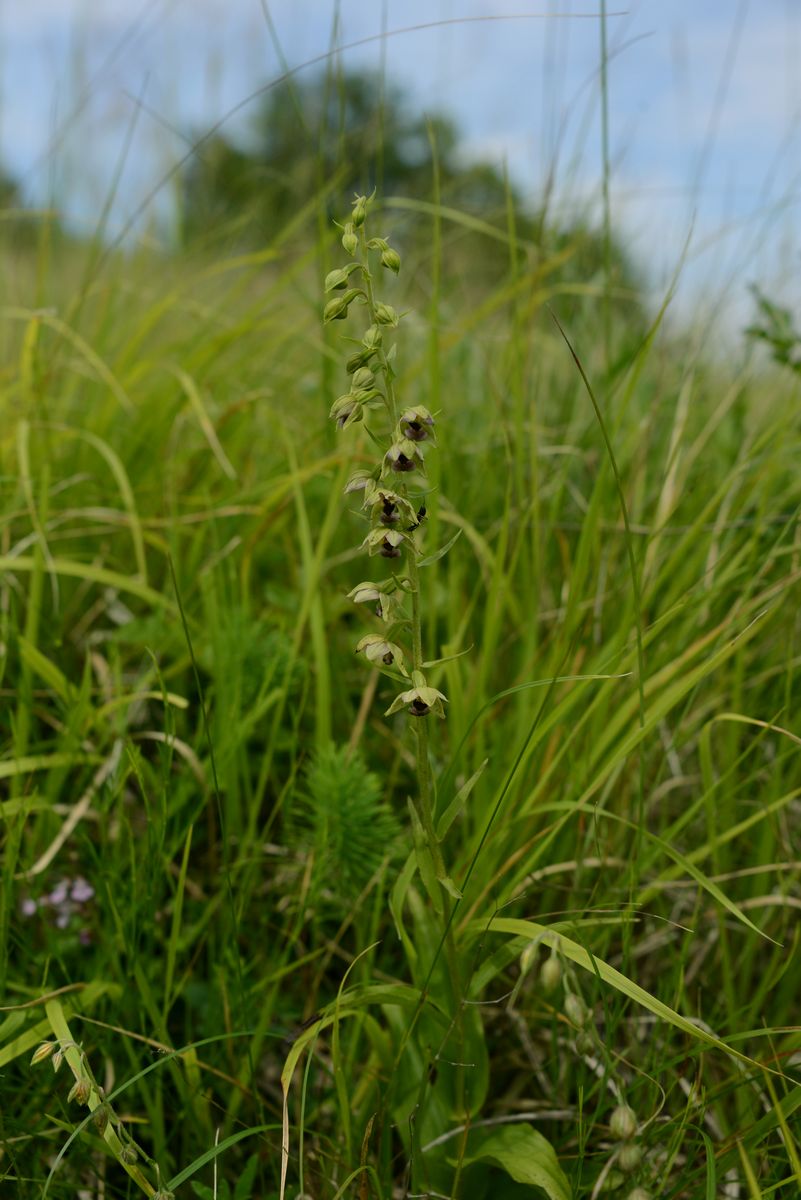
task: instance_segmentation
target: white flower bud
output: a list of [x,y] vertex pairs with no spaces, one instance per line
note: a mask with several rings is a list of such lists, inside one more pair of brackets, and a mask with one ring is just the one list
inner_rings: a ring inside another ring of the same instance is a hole
[[562,969],[560,961],[556,955],[552,954],[543,964],[540,970],[540,981],[544,991],[548,993],[554,992],[560,984],[562,979]]
[[621,1147],[617,1160],[621,1170],[627,1173],[633,1172],[640,1166],[643,1156],[643,1152],[640,1146],[633,1142],[628,1142]]
[[581,997],[573,993],[569,993],[566,997],[564,1003],[564,1012],[568,1019],[573,1024],[580,1028],[584,1026],[589,1015],[587,1007]]
[[616,1107],[613,1112],[610,1119],[610,1132],[612,1136],[621,1141],[628,1140],[635,1136],[638,1128],[638,1124],[635,1112],[630,1106],[624,1104]]

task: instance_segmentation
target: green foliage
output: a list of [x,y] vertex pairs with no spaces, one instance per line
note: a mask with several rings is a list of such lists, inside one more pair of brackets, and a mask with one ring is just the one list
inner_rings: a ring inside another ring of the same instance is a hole
[[[471,214],[408,202],[402,273],[385,268],[396,315],[413,308],[393,370],[404,407],[432,416],[443,451],[428,459],[427,514],[419,527],[427,685],[449,698],[429,745],[434,830],[448,868],[440,880],[426,829],[402,835],[419,778],[398,685],[353,655],[365,627],[408,648],[408,607],[392,605],[383,570],[367,581],[361,543],[373,520],[345,485],[378,461],[371,411],[337,440],[327,416],[343,388],[341,362],[368,349],[339,321],[321,331],[322,274],[333,266],[333,239],[318,220],[332,193],[314,190],[293,228],[304,253],[268,246],[244,259],[111,255],[97,279],[86,247],[23,260],[3,326],[0,402],[3,414],[0,573],[2,852],[0,871],[1,1192],[31,1200],[97,1191],[126,1196],[160,1190],[208,1197],[215,1160],[220,1198],[282,1195],[325,1199],[400,1191],[510,1200],[542,1190],[535,1169],[583,1197],[604,1183],[690,1200],[730,1183],[776,1195],[798,1191],[799,797],[799,453],[795,375],[707,358],[690,339],[633,339],[623,309],[615,309],[611,364],[593,336],[603,278],[570,292],[561,270],[583,252],[567,231],[520,244],[496,222],[477,235]],[[617,467],[617,479],[592,404],[545,303],[556,309],[592,386]],[[477,284],[464,249],[480,236],[497,284]],[[173,567],[199,669],[195,676],[176,607]],[[95,1073],[88,1107],[66,1099],[87,1069]],[[99,1084],[114,1115],[101,1135],[88,1110],[100,1107]],[[384,233],[401,209],[374,206]],[[389,597],[393,634],[373,611]],[[791,327],[775,330],[792,361]]]
[[222,1177],[216,1194],[209,1185],[193,1181],[192,1188],[199,1200],[252,1200],[254,1186],[259,1165],[258,1156],[254,1154],[248,1159],[234,1184],[229,1184],[228,1180]]
[[381,867],[397,853],[399,822],[382,796],[383,790],[381,779],[368,769],[360,752],[331,744],[317,751],[305,768],[303,788],[299,796],[301,806],[295,838],[304,851],[312,855],[317,888],[331,893],[340,902],[353,901]]
[[537,1130],[525,1125],[509,1125],[495,1130],[477,1130],[471,1134],[464,1160],[466,1167],[475,1162],[488,1162],[499,1167],[515,1182],[530,1185],[544,1192],[549,1200],[570,1200],[571,1192],[570,1184],[558,1162],[552,1146]]
[[184,234],[190,238],[210,238],[230,228],[232,219],[248,239],[268,243],[323,186],[335,185],[339,195],[350,196],[354,191],[368,194],[378,185],[384,194],[418,196],[429,192],[433,159],[432,143],[436,146],[439,167],[448,198],[461,201],[477,212],[504,210],[504,184],[499,174],[488,166],[468,167],[459,164],[457,131],[451,121],[441,116],[426,119],[411,108],[408,98],[397,86],[386,85],[376,73],[350,72],[334,78],[325,73],[278,83],[267,91],[244,136],[238,141],[220,132],[203,141],[183,180]]
[[794,316],[790,310],[774,302],[755,286],[752,290],[757,305],[758,315],[757,321],[746,329],[746,334],[754,340],[763,342],[767,345],[775,361],[795,372],[801,372],[801,335],[795,327]]

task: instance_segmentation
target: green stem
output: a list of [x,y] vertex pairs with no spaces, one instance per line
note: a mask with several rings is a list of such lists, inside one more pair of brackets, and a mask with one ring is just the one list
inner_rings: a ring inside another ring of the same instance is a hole
[[[428,717],[415,718],[416,745],[417,795],[411,799],[421,824],[437,880],[447,879],[447,873],[435,822],[429,754],[429,738]],[[448,973],[450,977],[454,1009],[454,1026],[456,1038],[456,1111],[464,1111],[465,1080],[463,1067],[464,1021],[462,980],[453,932],[450,900],[443,898],[442,911],[444,949]],[[411,631],[413,672],[423,672],[421,597],[418,560],[419,552],[414,536],[410,534],[407,544],[407,571],[412,609]],[[377,325],[375,296],[369,266],[369,256],[365,226],[359,229],[362,273],[369,316],[372,324]],[[383,346],[378,349],[377,359],[385,381],[387,408],[394,425],[398,423],[398,408],[389,361]],[[399,484],[398,491],[408,499],[406,484]],[[458,1189],[458,1171],[454,1186]]]

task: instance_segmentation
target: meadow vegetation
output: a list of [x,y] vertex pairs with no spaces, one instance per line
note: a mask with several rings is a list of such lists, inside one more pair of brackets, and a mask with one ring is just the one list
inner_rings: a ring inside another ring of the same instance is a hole
[[[23,1197],[377,1198],[418,1196],[496,1199],[790,1197],[801,1187],[799,989],[801,560],[797,340],[789,319],[765,300],[754,332],[777,353],[771,365],[744,335],[724,356],[700,325],[684,331],[642,300],[623,252],[583,230],[525,214],[501,177],[477,204],[437,169],[436,138],[412,188],[383,186],[369,209],[370,229],[400,251],[400,275],[371,260],[380,299],[403,316],[387,336],[399,405],[433,415],[438,443],[409,499],[427,509],[416,530],[426,684],[447,696],[446,720],[387,711],[403,686],[353,652],[361,638],[386,632],[371,606],[347,599],[356,584],[396,568],[361,548],[370,526],[346,481],[379,458],[372,415],[339,431],[327,417],[368,321],[322,322],[325,276],[346,262],[340,239],[360,182],[336,153],[280,210],[210,208],[178,252],[52,238],[44,216],[29,243],[5,232],[0,367],[2,398],[2,907],[0,911],[0,1194]],[[430,822],[419,818],[421,775],[430,791]]]

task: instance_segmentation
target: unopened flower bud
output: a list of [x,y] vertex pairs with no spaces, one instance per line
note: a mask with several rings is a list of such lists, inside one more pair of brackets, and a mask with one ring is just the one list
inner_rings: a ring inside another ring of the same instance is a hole
[[566,1016],[572,1023],[580,1028],[586,1023],[588,1016],[588,1010],[583,1000],[579,996],[574,993],[569,993],[566,997],[564,1003],[564,1011]]
[[643,1156],[643,1152],[640,1146],[633,1142],[628,1142],[621,1147],[617,1161],[622,1171],[629,1173],[634,1171],[640,1166]]
[[610,1119],[610,1132],[612,1136],[621,1141],[628,1140],[635,1136],[638,1126],[636,1115],[634,1111],[630,1106],[624,1104],[618,1106],[614,1109]]
[[54,1073],[58,1072],[63,1062],[64,1057],[64,1053],[62,1049],[58,1049],[53,1056],[52,1062]]
[[341,241],[346,253],[352,256],[356,254],[359,244],[358,237],[354,231],[354,227],[352,221],[345,224]]
[[51,1041],[45,1041],[40,1044],[34,1052],[30,1061],[31,1066],[37,1065],[50,1057],[56,1049],[57,1042]]
[[348,598],[355,603],[367,603],[380,600],[381,596],[381,592],[374,583],[367,581],[358,585],[348,593]]
[[375,307],[375,317],[377,322],[381,325],[396,327],[399,323],[399,317],[396,311],[392,306],[379,302]]
[[373,473],[371,470],[359,469],[349,479],[344,489],[344,494],[348,494],[359,491],[365,490],[372,481]]
[[342,268],[337,268],[328,273],[325,279],[324,286],[324,291],[327,293],[333,290],[343,290],[347,287],[349,275],[347,270]]
[[351,355],[346,362],[346,370],[348,374],[352,375],[362,367],[368,364],[373,352],[368,350],[364,350]]
[[640,1187],[635,1187],[632,1191],[628,1193],[626,1200],[652,1200],[651,1193],[644,1188]]
[[88,1102],[91,1092],[91,1085],[88,1079],[81,1077],[74,1084],[67,1096],[68,1103],[74,1100],[80,1105],[84,1105]]
[[401,262],[400,256],[396,250],[392,247],[388,247],[382,251],[380,261],[382,266],[390,270],[397,275],[399,273]]
[[368,349],[374,350],[381,346],[383,339],[382,329],[377,324],[373,324],[367,330],[362,340],[364,346]]
[[353,373],[352,382],[352,389],[372,389],[375,383],[375,377],[371,369],[366,366],[361,366]]
[[543,964],[540,970],[540,981],[544,991],[550,994],[556,990],[561,982],[562,976],[562,969],[561,964],[556,954],[552,954]]
[[576,1036],[576,1050],[580,1055],[589,1056],[594,1054],[597,1048],[595,1040],[589,1029],[580,1029]]
[[351,288],[344,292],[341,296],[337,296],[328,301],[324,308],[323,317],[324,323],[328,323],[334,320],[339,320],[347,318],[349,306],[357,296],[361,294],[359,289]]
[[352,215],[352,222],[354,227],[358,228],[363,225],[366,217],[367,209],[367,198],[364,196],[358,196],[353,204]]
[[134,1165],[138,1160],[138,1154],[136,1149],[131,1143],[127,1143],[122,1146],[119,1154],[120,1160],[127,1165]]

